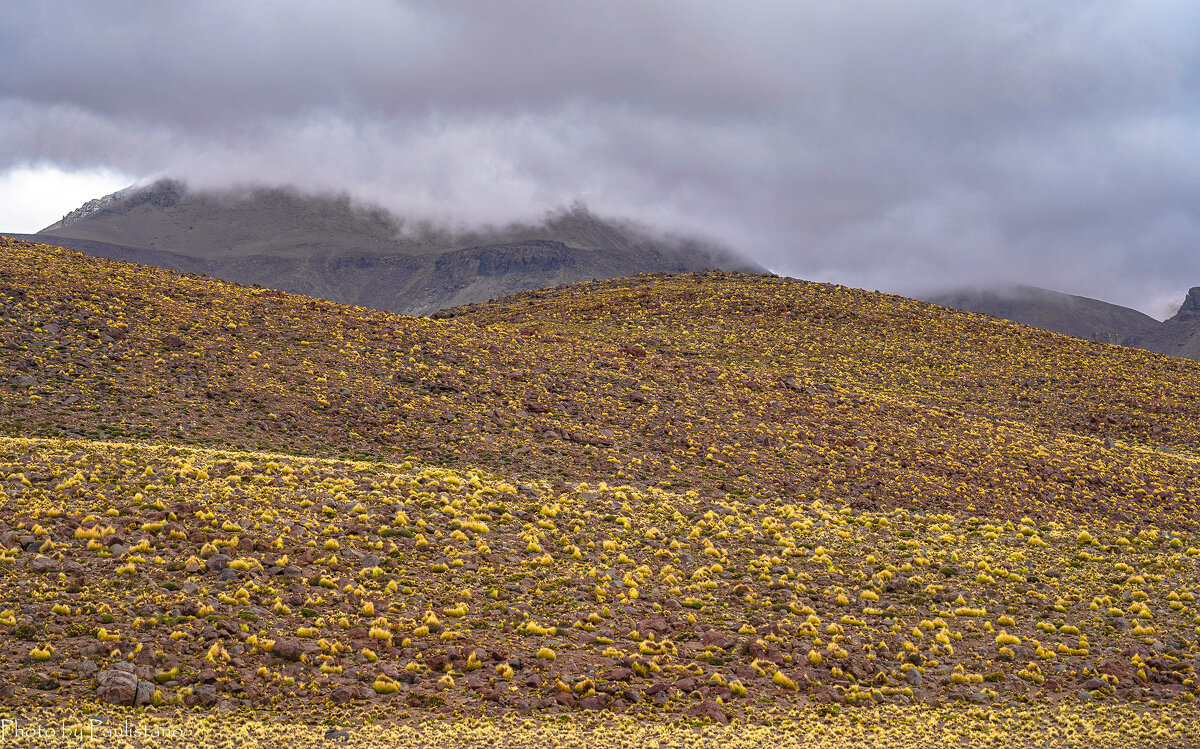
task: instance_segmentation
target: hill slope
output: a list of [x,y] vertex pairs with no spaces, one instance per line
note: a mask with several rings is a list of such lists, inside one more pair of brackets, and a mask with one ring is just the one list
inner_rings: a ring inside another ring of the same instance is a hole
[[1073,719],[1053,712],[1064,698],[1114,702],[1087,725],[1088,743],[1114,745],[1140,709],[1170,719],[1155,742],[1183,741],[1197,729],[1195,711],[1163,705],[1195,696],[1200,449],[1200,364],[1056,335],[882,294],[779,278],[726,273],[643,276],[546,289],[455,310],[446,320],[417,319],[83,256],[45,246],[0,239],[2,489],[1,567],[15,582],[0,589],[6,697],[22,705],[83,699],[284,710],[297,719],[324,720],[343,706],[371,719],[602,710],[615,714],[813,725],[844,707],[873,724],[924,702],[911,745],[938,745],[941,725],[968,717],[1014,732],[1003,711],[1015,700],[1051,745],[1080,741]]
[[1135,310],[1093,299],[1030,286],[1016,286],[1011,288],[953,292],[924,297],[928,301],[948,307],[987,314],[1039,328],[1098,342],[1120,344],[1131,337],[1145,334],[1159,327],[1160,321]]
[[89,203],[29,239],[66,245],[107,258],[138,262],[332,299],[337,301],[413,314],[428,314],[444,308],[542,286],[652,271],[681,271],[712,267],[758,270],[756,266],[720,248],[690,239],[657,237],[632,226],[601,220],[580,207],[561,212],[540,225],[514,225],[498,230],[463,232],[438,229],[425,224],[409,225],[381,209],[363,208],[342,197],[304,195],[289,189],[255,189],[219,193],[191,191],[179,182],[162,181],[147,187],[127,190]]

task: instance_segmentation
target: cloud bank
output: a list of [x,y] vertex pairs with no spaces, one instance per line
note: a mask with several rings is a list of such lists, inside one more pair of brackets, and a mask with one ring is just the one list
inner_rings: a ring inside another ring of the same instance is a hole
[[344,192],[406,215],[469,224],[527,220],[579,200],[600,214],[632,218],[666,230],[711,235],[780,273],[904,292],[965,283],[1026,282],[1102,298],[1162,316],[1200,276],[1200,45],[1200,5],[1162,0],[965,3],[942,0],[835,2],[575,2],[570,0],[438,1],[136,3],[41,2],[0,7],[0,105],[0,174],[36,165],[69,172],[103,170],[144,178],[168,174],[204,188],[259,182]]

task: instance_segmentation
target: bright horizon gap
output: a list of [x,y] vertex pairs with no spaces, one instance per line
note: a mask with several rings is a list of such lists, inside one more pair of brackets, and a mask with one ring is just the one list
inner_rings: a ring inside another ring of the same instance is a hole
[[136,179],[113,169],[102,167],[69,171],[54,164],[22,164],[0,174],[0,231],[31,234],[47,227],[90,200],[110,194],[135,183]]

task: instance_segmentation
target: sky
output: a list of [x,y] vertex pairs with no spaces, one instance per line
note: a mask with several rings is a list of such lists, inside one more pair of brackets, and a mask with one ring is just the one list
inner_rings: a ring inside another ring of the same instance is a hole
[[953,0],[673,0],[399,0],[150,3],[41,1],[0,5],[0,231],[35,231],[85,201],[139,181],[169,176],[201,189],[258,184],[343,193],[407,216],[471,226],[533,220],[580,201],[597,214],[722,241],[780,274],[909,294],[943,287],[1030,283],[1132,306],[1160,318],[1171,314],[1200,275],[1200,4],[1186,0],[1000,0],[982,3]]

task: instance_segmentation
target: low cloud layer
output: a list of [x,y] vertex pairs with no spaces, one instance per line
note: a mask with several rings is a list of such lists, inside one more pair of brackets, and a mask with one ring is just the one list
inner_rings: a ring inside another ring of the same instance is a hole
[[1162,0],[964,3],[947,0],[820,2],[580,2],[557,0],[326,3],[292,1],[246,3],[43,2],[0,6],[0,106],[0,174],[32,165],[182,178],[201,188],[260,182],[343,192],[408,215],[471,224],[531,219],[576,200],[605,215],[630,217],[662,229],[714,236],[780,273],[904,292],[967,283],[1026,282],[1102,298],[1163,316],[1200,277],[1200,47],[1200,5]]

